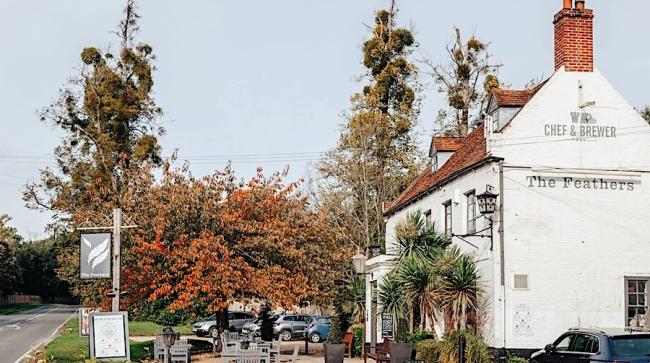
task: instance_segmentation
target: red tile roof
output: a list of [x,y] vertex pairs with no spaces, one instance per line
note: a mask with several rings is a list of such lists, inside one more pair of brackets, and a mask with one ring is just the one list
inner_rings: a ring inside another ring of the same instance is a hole
[[536,87],[522,90],[494,89],[492,92],[498,106],[505,107],[522,107],[529,102],[532,97],[539,91],[546,82],[546,81],[539,83]]
[[384,214],[389,215],[395,212],[414,201],[433,188],[443,184],[458,173],[484,160],[488,157],[486,149],[486,143],[484,135],[484,128],[479,126],[465,138],[458,149],[442,167],[435,172],[429,167],[412,182],[398,198],[389,204]]
[[522,107],[532,98],[535,93],[533,89],[523,90],[511,90],[497,89],[492,92],[498,106],[507,107]]
[[443,151],[441,152],[450,151],[457,151],[462,144],[464,137],[442,137],[434,136],[432,140],[436,151]]

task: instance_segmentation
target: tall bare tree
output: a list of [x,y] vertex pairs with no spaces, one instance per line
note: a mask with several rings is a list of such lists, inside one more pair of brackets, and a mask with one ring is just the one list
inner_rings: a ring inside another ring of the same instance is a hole
[[486,103],[487,96],[492,89],[499,86],[499,81],[497,77],[497,71],[500,66],[492,63],[491,56],[488,51],[489,43],[482,42],[473,36],[466,40],[462,38],[460,28],[454,27],[454,41],[446,46],[448,59],[443,63],[436,63],[430,60],[422,61],[429,69],[428,73],[433,77],[435,83],[439,86],[438,91],[445,94],[450,108],[440,110],[436,120],[437,132],[452,136],[466,136],[470,127],[471,118],[478,115]]
[[382,203],[394,199],[414,178],[419,168],[419,153],[413,137],[413,131],[419,111],[416,76],[417,69],[408,59],[416,43],[410,30],[395,27],[395,5],[393,1],[389,10],[380,10],[375,15],[375,22],[370,39],[363,43],[363,63],[367,72],[364,79],[368,81],[361,92],[351,96],[351,110],[342,129],[337,147],[328,152],[319,165],[319,170],[324,178],[323,203],[330,209],[334,222],[346,230],[349,241],[362,248],[375,243],[383,243],[385,230]]

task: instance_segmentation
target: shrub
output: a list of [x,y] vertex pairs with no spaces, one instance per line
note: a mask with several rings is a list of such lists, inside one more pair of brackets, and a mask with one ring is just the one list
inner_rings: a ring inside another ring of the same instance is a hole
[[466,363],[487,363],[491,362],[491,355],[489,349],[478,333],[470,330],[452,330],[446,334],[443,340],[438,343],[439,363],[458,363],[458,344],[460,336],[464,336],[466,342],[465,353]]
[[425,339],[427,340],[422,340],[415,345],[416,350],[417,354],[417,358],[425,361],[425,363],[439,363],[439,352],[438,350],[439,342],[432,339]]
[[353,325],[352,330],[354,334],[353,345],[353,356],[361,356],[363,352],[363,345],[364,339],[363,334],[363,330],[362,326],[358,325]]
[[508,358],[508,363],[529,363],[529,360],[525,358],[513,355],[510,355]]
[[433,332],[429,331],[417,331],[407,335],[406,341],[411,344],[415,346],[420,342],[424,340],[426,340],[435,339],[435,335]]
[[334,314],[331,321],[329,334],[328,337],[328,343],[337,344],[341,342],[343,335],[341,328],[341,319],[339,314]]

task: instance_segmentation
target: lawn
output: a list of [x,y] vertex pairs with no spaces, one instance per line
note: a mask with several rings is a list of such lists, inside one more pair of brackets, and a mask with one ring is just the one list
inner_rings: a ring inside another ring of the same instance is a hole
[[[160,335],[165,326],[156,323],[143,321],[134,321],[129,323],[129,330],[130,336],[149,336]],[[186,325],[174,326],[172,327],[175,332],[179,332],[183,335],[192,335],[192,328],[191,324],[184,324]]]
[[44,304],[35,304],[25,303],[23,304],[15,304],[3,306],[0,307],[0,315],[6,315],[32,309],[41,306],[47,306]]
[[[44,357],[48,362],[65,363],[71,363],[82,362],[86,359],[89,359],[89,337],[79,337],[78,324],[78,318],[74,317],[68,321],[60,335],[47,345],[44,350]],[[140,361],[148,357],[153,350],[153,341],[141,342],[130,341],[131,361]],[[133,324],[137,324],[137,322],[129,323],[129,328]]]

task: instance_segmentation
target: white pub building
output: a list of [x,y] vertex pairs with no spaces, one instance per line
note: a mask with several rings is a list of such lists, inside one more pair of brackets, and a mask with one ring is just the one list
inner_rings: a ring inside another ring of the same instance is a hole
[[[622,328],[641,323],[647,310],[650,270],[650,126],[593,65],[593,12],[581,1],[564,0],[564,7],[554,16],[555,38],[555,74],[532,90],[494,90],[483,122],[464,138],[433,138],[430,151],[431,164],[397,199],[386,205],[386,255],[375,256],[366,261],[366,307],[371,313],[366,323],[366,341],[382,341],[380,301],[372,301],[381,279],[391,268],[391,252],[395,251],[394,227],[416,209],[453,237],[451,242],[475,256],[481,275],[481,285],[485,292],[484,336],[491,347],[519,350],[540,349],[571,327]],[[495,213],[483,217],[478,210],[475,198],[487,190],[497,195]]]

